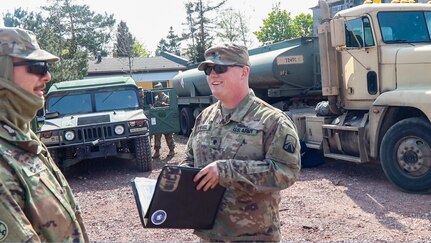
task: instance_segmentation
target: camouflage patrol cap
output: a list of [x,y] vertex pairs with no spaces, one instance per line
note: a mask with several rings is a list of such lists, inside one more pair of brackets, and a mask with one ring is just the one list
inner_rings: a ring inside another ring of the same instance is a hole
[[246,47],[233,44],[224,44],[226,45],[216,46],[212,47],[207,50],[204,55],[206,60],[199,64],[198,69],[200,71],[204,70],[207,64],[229,65],[233,65],[238,64],[250,66],[249,55]]
[[57,62],[60,58],[44,50],[40,49],[39,45],[37,41],[34,33],[30,31],[18,28],[0,27],[0,56],[9,56],[16,57],[28,60],[45,61],[52,63],[53,62]]

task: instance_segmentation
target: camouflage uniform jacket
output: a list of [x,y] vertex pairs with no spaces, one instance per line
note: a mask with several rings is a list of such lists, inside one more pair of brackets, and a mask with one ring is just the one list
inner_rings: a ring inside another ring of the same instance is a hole
[[249,95],[242,100],[239,106],[227,117],[222,116],[220,101],[207,108],[197,117],[194,129],[187,144],[187,158],[185,163],[200,168],[216,160],[219,173],[219,183],[226,188],[213,228],[209,230],[195,230],[196,235],[204,239],[231,241],[280,241],[279,205],[280,201],[279,191],[292,185],[297,178],[300,170],[300,147],[296,129],[290,118],[279,110],[269,105],[254,95],[251,89]]
[[167,106],[165,105],[169,104],[169,96],[167,95],[163,92],[161,94],[161,98],[158,94],[155,98],[155,101],[154,106],[156,107]]
[[38,145],[34,146],[34,142],[22,141],[17,133],[3,123],[0,123],[0,241],[13,242],[89,242],[88,237],[84,227],[78,205],[73,196],[70,188],[64,177],[46,151],[46,147]]

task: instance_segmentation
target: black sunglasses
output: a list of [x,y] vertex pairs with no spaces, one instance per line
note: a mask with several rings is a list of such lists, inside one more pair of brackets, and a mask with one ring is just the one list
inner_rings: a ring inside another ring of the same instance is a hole
[[244,65],[235,64],[233,65],[217,65],[211,66],[207,65],[204,69],[204,73],[208,76],[211,74],[212,70],[214,70],[216,74],[221,74],[227,72],[229,66],[230,67],[244,67]]
[[49,72],[49,67],[47,62],[43,61],[22,61],[20,62],[15,62],[14,61],[13,66],[28,66],[27,71],[28,73],[32,73],[32,74],[44,76],[45,75]]

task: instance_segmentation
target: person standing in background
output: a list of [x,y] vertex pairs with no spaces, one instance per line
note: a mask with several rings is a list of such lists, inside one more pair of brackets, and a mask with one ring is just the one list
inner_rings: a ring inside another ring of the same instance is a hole
[[[167,95],[162,91],[158,91],[156,95],[155,100],[154,107],[158,107],[169,106],[169,96]],[[169,149],[169,152],[168,156],[171,157],[175,155],[175,142],[172,133],[163,134],[164,136]],[[160,156],[161,142],[162,134],[157,134],[155,135],[154,136],[154,146],[155,152],[152,158],[159,158]],[[154,87],[156,89],[160,89],[164,87],[162,85],[159,81]]]

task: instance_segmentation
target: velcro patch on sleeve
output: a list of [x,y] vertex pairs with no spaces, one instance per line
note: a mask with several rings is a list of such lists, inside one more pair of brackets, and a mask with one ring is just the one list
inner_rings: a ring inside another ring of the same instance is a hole
[[296,149],[297,143],[295,137],[289,134],[287,134],[285,139],[283,147],[284,150],[289,153],[294,153]]

